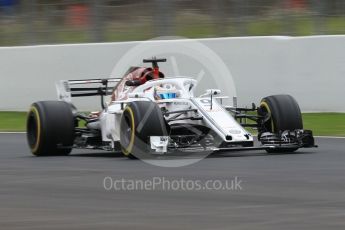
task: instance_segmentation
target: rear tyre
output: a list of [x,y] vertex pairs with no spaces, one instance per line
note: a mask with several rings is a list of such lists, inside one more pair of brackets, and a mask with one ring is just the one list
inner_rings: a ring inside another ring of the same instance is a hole
[[27,117],[27,141],[30,149],[33,155],[38,156],[68,155],[71,152],[74,140],[74,132],[75,124],[74,117],[72,113],[71,107],[68,103],[60,101],[41,101],[32,104]]
[[[303,125],[301,112],[297,102],[292,96],[288,95],[272,95],[262,99],[258,111],[258,115],[267,116],[269,119],[266,120],[259,129],[259,133],[258,138],[260,139],[261,133],[268,132],[278,134],[286,130],[292,131],[298,129],[303,129]],[[298,148],[283,148],[281,149],[275,149],[265,150],[270,153],[295,152]]]
[[150,144],[149,136],[167,136],[167,130],[165,121],[163,116],[161,110],[157,104],[153,102],[143,101],[136,101],[128,104],[125,108],[121,118],[120,127],[120,142],[122,151],[124,155],[128,157],[133,159],[138,158],[146,158],[151,157]]

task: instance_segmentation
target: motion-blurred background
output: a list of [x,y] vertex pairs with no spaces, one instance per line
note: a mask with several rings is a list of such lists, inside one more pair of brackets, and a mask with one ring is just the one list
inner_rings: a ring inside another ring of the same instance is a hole
[[124,41],[135,40],[144,40],[159,36],[167,36],[172,35],[193,38],[232,36],[285,35],[299,36],[321,34],[345,34],[345,0],[145,0],[31,0],[0,0],[0,46],[67,43]]

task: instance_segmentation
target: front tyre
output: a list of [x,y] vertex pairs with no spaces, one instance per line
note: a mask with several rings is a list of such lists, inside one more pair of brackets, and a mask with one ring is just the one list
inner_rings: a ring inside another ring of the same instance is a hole
[[128,104],[125,108],[122,115],[120,125],[120,133],[121,131],[120,140],[121,148],[124,155],[130,158],[146,158],[151,157],[150,142],[150,136],[167,136],[167,130],[165,121],[160,108],[156,103],[147,101],[135,101]]
[[67,155],[71,152],[74,140],[74,130],[75,126],[74,117],[72,113],[71,107],[68,103],[60,101],[40,101],[32,104],[27,117],[27,141],[30,149],[33,155],[39,156]]
[[[272,95],[262,99],[258,111],[258,115],[266,118],[259,128],[259,133],[258,137],[260,141],[261,135],[266,132],[274,134],[279,136],[279,134],[287,130],[292,131],[300,129],[303,129],[303,125],[301,112],[297,102],[292,96],[288,95]],[[271,149],[265,150],[270,153],[293,152],[299,148],[278,148],[276,149]]]

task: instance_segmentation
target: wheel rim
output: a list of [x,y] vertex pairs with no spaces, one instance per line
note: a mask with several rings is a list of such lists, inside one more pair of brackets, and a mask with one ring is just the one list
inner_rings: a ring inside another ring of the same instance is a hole
[[130,140],[132,131],[130,121],[130,119],[127,114],[124,117],[124,122],[122,122],[121,127],[121,138],[122,136],[121,142],[123,148],[128,148],[129,144],[130,144]]
[[274,132],[274,124],[271,111],[268,105],[265,101],[262,101],[260,105],[260,106],[264,113],[264,115],[269,114],[270,118],[264,125],[267,131],[272,132]]
[[40,139],[40,127],[39,116],[38,112],[36,108],[32,108],[29,113],[28,117],[27,126],[27,137],[30,148],[34,154],[37,150],[39,145]]

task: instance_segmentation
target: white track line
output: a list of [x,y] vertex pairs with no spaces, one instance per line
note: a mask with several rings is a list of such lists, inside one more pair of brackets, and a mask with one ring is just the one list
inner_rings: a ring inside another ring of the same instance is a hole
[[318,138],[322,138],[337,139],[345,139],[345,137],[335,136],[315,136],[314,137]]

